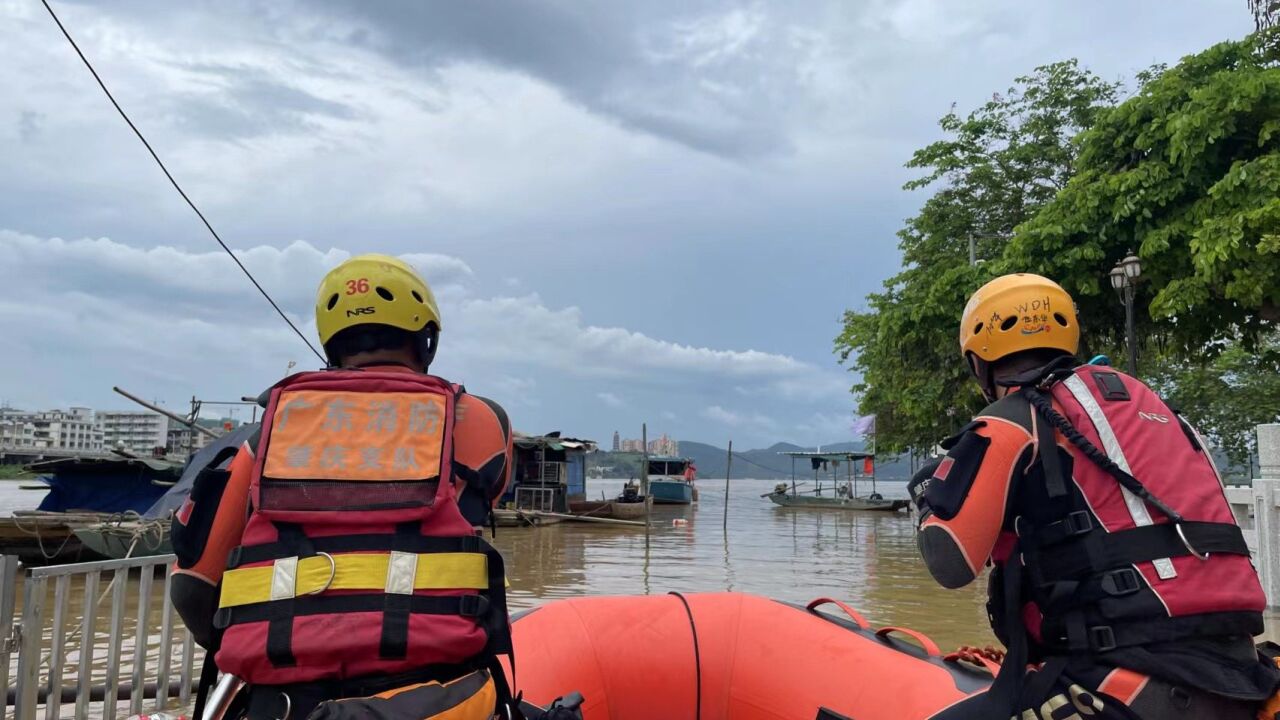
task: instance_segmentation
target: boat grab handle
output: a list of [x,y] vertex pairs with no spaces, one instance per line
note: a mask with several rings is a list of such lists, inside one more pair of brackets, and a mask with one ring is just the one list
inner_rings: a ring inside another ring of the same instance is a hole
[[818,615],[816,608],[826,604],[834,604],[839,608],[863,630],[870,629],[870,625],[866,619],[858,612],[843,602],[832,598],[822,597],[813,600],[805,607],[809,611]]
[[929,657],[941,657],[941,653],[940,649],[935,642],[921,632],[907,628],[892,626],[885,626],[876,631],[875,635],[883,640],[887,640],[889,635],[896,632],[906,635],[914,640],[919,644]]

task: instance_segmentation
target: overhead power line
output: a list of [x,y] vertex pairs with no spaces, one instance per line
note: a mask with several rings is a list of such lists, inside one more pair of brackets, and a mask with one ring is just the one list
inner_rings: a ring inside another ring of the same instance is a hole
[[194,212],[216,241],[283,320],[308,347],[322,363],[327,363],[326,359],[290,319],[222,239],[198,207],[184,191],[140,130],[117,101],[87,57],[72,37],[47,0],[40,0],[58,27],[117,111],[144,146],[176,191]]

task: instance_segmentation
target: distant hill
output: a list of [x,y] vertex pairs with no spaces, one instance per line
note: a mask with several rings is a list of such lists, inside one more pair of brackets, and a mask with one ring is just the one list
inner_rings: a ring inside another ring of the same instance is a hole
[[[791,459],[778,453],[788,451],[816,451],[816,447],[803,447],[789,443],[779,442],[767,448],[746,450],[735,449],[731,476],[736,479],[787,479],[791,477]],[[727,449],[707,444],[682,440],[680,444],[681,455],[692,459],[697,466],[699,478],[724,478],[726,473]],[[588,456],[589,467],[614,467],[610,475],[628,477],[636,474],[639,466],[638,455],[634,453],[598,452]],[[883,479],[907,479],[911,474],[909,462],[904,458],[893,462],[882,458],[876,469],[877,477]],[[862,451],[864,444],[860,442],[846,442],[821,446],[824,452]],[[811,465],[801,460],[796,460],[796,473],[799,478],[812,476]]]

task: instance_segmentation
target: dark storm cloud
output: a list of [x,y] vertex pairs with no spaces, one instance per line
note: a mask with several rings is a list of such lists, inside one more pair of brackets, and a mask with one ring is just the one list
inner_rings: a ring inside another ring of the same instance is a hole
[[310,6],[325,8],[339,21],[348,42],[386,55],[397,63],[433,68],[460,61],[484,62],[514,70],[551,84],[577,103],[616,122],[701,151],[728,156],[754,156],[784,149],[789,145],[776,115],[795,89],[795,69],[786,64],[795,54],[753,11],[735,10],[733,4],[635,3],[549,3],[489,0],[453,3],[387,2],[370,3],[353,0],[323,0]]

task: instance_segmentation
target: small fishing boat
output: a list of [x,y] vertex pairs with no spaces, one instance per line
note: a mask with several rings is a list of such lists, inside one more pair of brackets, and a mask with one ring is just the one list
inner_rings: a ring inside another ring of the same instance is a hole
[[[920,633],[896,627],[873,628],[862,616],[841,602],[823,598],[802,607],[742,593],[577,598],[553,601],[516,616],[512,627],[519,664],[511,685],[529,701],[543,707],[559,696],[577,691],[585,698],[581,707],[585,720],[732,718],[736,720],[813,720],[817,718],[855,718],[859,720],[921,720],[975,692],[988,688],[997,665],[992,661],[961,653],[944,656],[934,642]],[[842,614],[829,614],[819,609],[830,606]]]
[[[823,508],[848,510],[896,512],[907,508],[909,504],[906,499],[886,499],[877,491],[874,470],[874,454],[865,452],[829,452],[789,451],[780,454],[790,456],[792,461],[792,478],[790,484],[778,483],[773,492],[762,495],[778,506],[800,508]],[[796,478],[796,459],[807,459],[814,470],[814,487],[800,490]],[[867,495],[859,495],[856,465],[858,461],[865,462],[873,490]],[[844,464],[845,478],[840,477],[840,464]],[[829,468],[831,472],[825,479],[822,471]]]
[[624,488],[622,492],[611,504],[611,516],[616,519],[631,520],[643,519],[649,513],[654,501],[652,496],[644,496],[640,494],[640,490],[637,484],[630,482]]
[[647,466],[649,493],[654,503],[687,505],[693,503],[697,496],[694,481],[696,477],[696,469],[689,458],[667,457],[649,457]]

